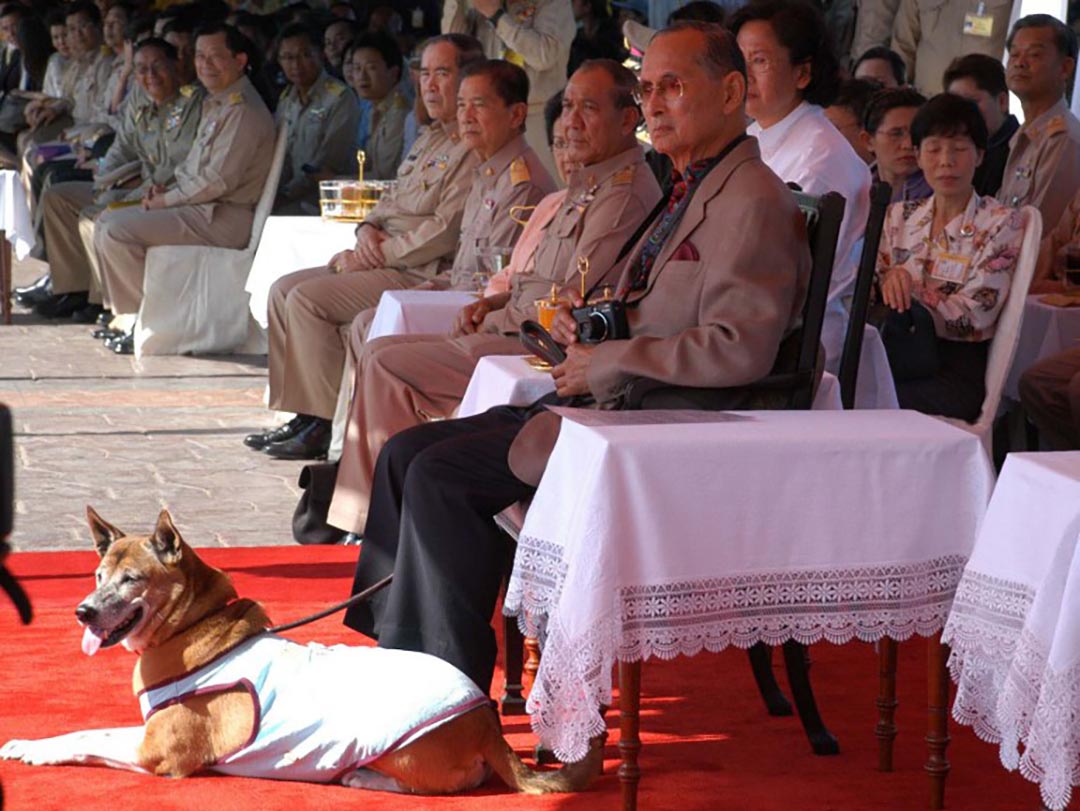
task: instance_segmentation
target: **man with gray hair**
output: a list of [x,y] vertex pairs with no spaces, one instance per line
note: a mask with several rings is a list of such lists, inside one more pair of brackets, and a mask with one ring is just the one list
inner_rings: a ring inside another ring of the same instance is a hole
[[[579,341],[567,306],[557,312],[551,334],[568,348],[566,360],[552,369],[557,395],[525,408],[500,407],[470,418],[429,423],[399,433],[386,444],[376,464],[374,488],[353,589],[357,593],[393,571],[392,586],[347,612],[345,624],[378,640],[380,646],[430,652],[454,664],[485,690],[490,686],[497,648],[490,622],[511,548],[492,520],[499,511],[533,494],[559,428],[559,418],[545,407],[557,401],[614,409],[631,380],[642,377],[682,386],[739,387],[760,379],[774,367],[781,341],[799,324],[811,262],[804,222],[790,191],[762,161],[756,141],[746,133],[745,104],[747,82],[744,60],[731,33],[712,23],[681,23],[657,34],[645,51],[638,92],[653,145],[671,159],[674,169],[673,188],[613,263],[620,268],[617,295],[626,308],[630,337],[586,344]],[[733,395],[732,408],[748,404]]]

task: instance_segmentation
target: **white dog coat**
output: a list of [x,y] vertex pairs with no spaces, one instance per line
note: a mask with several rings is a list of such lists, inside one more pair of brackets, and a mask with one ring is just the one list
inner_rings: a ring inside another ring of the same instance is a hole
[[138,695],[144,721],[156,711],[196,694],[244,686],[255,700],[255,727],[247,744],[212,767],[214,771],[233,775],[332,783],[348,771],[363,766],[419,737],[423,734],[489,701],[486,695],[463,673],[442,660],[428,654],[368,647],[301,645],[274,635],[261,635],[250,639],[205,666],[177,679],[149,687]]

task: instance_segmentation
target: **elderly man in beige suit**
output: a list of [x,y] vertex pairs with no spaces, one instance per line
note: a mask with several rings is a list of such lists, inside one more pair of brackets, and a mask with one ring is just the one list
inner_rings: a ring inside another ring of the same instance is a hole
[[[528,80],[522,68],[502,60],[483,60],[464,67],[458,94],[457,123],[462,143],[480,163],[471,171],[472,184],[465,202],[457,251],[451,268],[420,286],[431,289],[475,290],[477,272],[484,270],[482,252],[485,248],[512,246],[521,232],[519,209],[531,209],[556,185],[523,136]],[[247,437],[245,443],[276,458],[309,458],[326,452],[327,432],[316,426],[287,439],[263,440],[258,434]],[[345,363],[336,380],[313,378],[303,381],[320,387],[312,391],[297,391],[298,380],[289,381],[290,397],[320,403],[308,413],[322,414],[326,408],[333,411],[341,394],[339,387],[351,385],[353,364],[340,340],[332,348]],[[372,305],[353,318],[354,346],[361,347],[376,310]],[[352,316],[355,311],[341,310],[343,317]]]
[[551,172],[555,171],[550,151],[544,140],[543,111],[546,102],[565,86],[570,49],[576,30],[571,1],[567,0],[445,0],[442,19],[442,31],[470,34],[480,40],[488,58],[503,58],[520,65],[526,70],[530,81],[529,113],[527,134],[530,144],[543,159]]
[[348,532],[360,534],[366,521],[375,461],[386,440],[400,431],[428,420],[449,418],[462,397],[478,360],[485,355],[522,353],[518,331],[523,320],[535,317],[535,301],[548,297],[553,286],[560,291],[579,288],[576,260],[579,256],[590,258],[590,277],[585,280],[586,287],[617,281],[612,272],[619,251],[660,199],[660,191],[634,135],[640,116],[632,95],[637,83],[632,73],[614,61],[598,60],[586,63],[574,73],[564,95],[562,121],[570,148],[568,157],[581,167],[571,174],[565,200],[541,236],[532,268],[513,277],[510,294],[471,305],[459,320],[458,337],[432,336],[387,337],[373,341],[361,356],[350,418],[328,522]]
[[[450,269],[459,246],[465,204],[477,178],[474,172],[481,158],[458,134],[457,94],[462,72],[484,58],[476,39],[452,33],[429,40],[422,54],[420,87],[422,100],[433,120],[414,145],[399,169],[397,187],[383,197],[357,230],[356,248],[336,254],[327,268],[308,269],[280,278],[271,289],[269,299],[269,407],[298,415],[279,429],[245,438],[245,444],[286,458],[314,458],[326,453],[346,356],[341,330],[363,311],[376,306],[383,291],[441,284],[438,275]],[[501,222],[515,229],[517,224]]]
[[[194,146],[174,174],[174,184],[151,186],[139,207],[108,210],[98,218],[94,238],[107,298],[115,316],[127,316],[125,327],[132,326],[142,301],[145,258],[150,246],[193,244],[240,248],[249,242],[255,206],[266,182],[276,132],[271,114],[245,73],[247,62],[243,38],[230,26],[220,25],[203,28],[196,41],[196,70],[207,93]],[[133,331],[112,340],[111,349],[120,354],[130,354],[134,347]]]
[[[774,365],[781,341],[799,322],[811,262],[803,220],[788,189],[761,160],[756,141],[745,133],[746,66],[733,36],[722,27],[701,23],[681,23],[656,35],[646,50],[641,73],[640,96],[654,147],[671,158],[676,175],[671,196],[649,223],[621,266],[619,290],[628,306],[630,338],[587,345],[577,342],[568,311],[558,313],[553,335],[568,343],[566,360],[553,370],[558,396],[586,398],[599,407],[616,407],[627,384],[639,376],[687,386],[739,387],[766,375]],[[499,511],[530,494],[547,457],[543,441],[559,421],[541,402],[527,409],[497,408],[472,418],[428,423],[392,437],[380,454],[354,592],[393,572],[394,582],[369,602],[351,607],[345,624],[378,640],[380,646],[426,651],[453,663],[483,689],[489,688],[497,652],[491,619],[511,549],[491,520]]]

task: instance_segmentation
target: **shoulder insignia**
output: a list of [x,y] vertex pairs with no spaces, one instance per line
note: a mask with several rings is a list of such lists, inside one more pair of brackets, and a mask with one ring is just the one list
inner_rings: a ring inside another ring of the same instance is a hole
[[326,90],[332,95],[336,97],[341,96],[345,90],[345,85],[337,79],[332,79],[326,83]]
[[612,177],[612,185],[623,185],[630,184],[633,180],[635,173],[635,167],[632,164],[616,172]]
[[1050,119],[1045,128],[1045,135],[1050,136],[1055,135],[1066,131],[1066,124],[1064,116],[1058,115]]
[[410,106],[408,100],[400,93],[395,95],[392,102],[393,106],[399,109],[408,109]]
[[242,93],[238,91],[229,94],[228,101],[230,105],[235,105],[239,104],[243,102],[244,98]]
[[515,186],[527,182],[531,180],[531,174],[527,162],[523,157],[519,156],[510,164],[510,176],[511,184]]
[[290,92],[291,86],[287,86],[282,89],[279,95],[279,102],[283,101]]
[[180,94],[186,98],[189,98],[193,96],[195,92],[195,86],[191,84],[185,84],[180,89]]

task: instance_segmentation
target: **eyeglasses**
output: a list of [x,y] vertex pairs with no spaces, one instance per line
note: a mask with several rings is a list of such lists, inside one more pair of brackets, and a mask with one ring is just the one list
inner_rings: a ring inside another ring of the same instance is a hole
[[647,103],[655,93],[659,94],[660,98],[668,103],[683,97],[685,90],[684,83],[680,78],[673,76],[664,76],[656,83],[645,81],[639,83],[633,92],[634,101],[639,105]]

